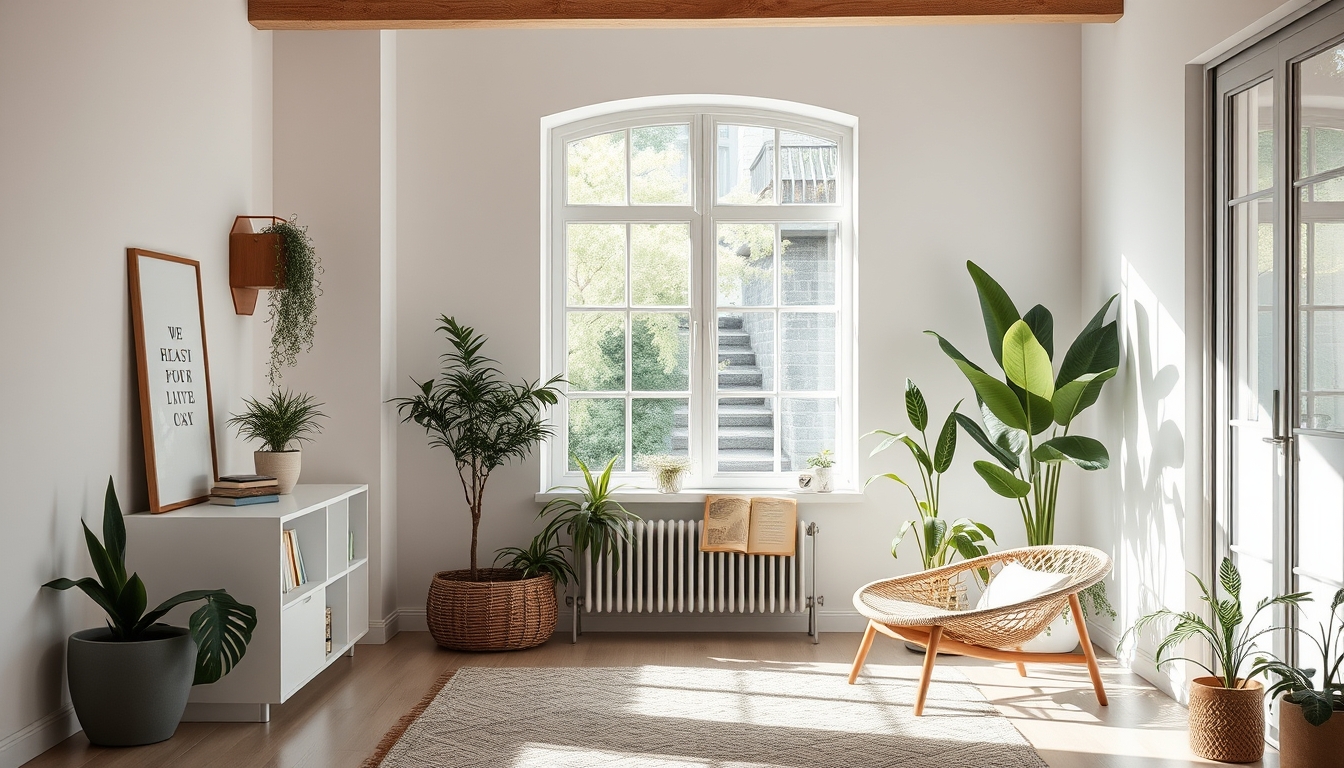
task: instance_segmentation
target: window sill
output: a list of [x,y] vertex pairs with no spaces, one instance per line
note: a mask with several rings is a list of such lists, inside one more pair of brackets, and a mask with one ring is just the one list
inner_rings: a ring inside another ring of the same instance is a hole
[[[795,499],[802,505],[859,503],[865,499],[865,492],[851,489],[834,491],[829,493],[799,493],[787,490],[771,489],[757,489],[689,490],[672,494],[662,493],[654,489],[628,489],[612,493],[610,498],[621,503],[703,503],[708,495],[771,496],[776,496]],[[579,499],[579,494],[572,492],[540,492],[535,495],[535,502],[544,503],[560,498]]]

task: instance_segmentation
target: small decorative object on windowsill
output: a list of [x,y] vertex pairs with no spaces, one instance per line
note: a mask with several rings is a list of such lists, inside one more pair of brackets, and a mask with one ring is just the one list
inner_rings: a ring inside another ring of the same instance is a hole
[[[223,589],[187,591],[170,598],[146,613],[146,586],[137,574],[126,575],[126,528],[110,477],[105,498],[102,542],[84,525],[85,541],[98,576],[76,580],[60,578],[43,585],[61,591],[77,586],[109,614],[106,626],[80,631],[70,636],[67,652],[68,681],[74,710],[87,738],[95,745],[132,746],[159,742],[172,737],[184,712],[192,685],[214,683],[235,667],[243,657],[257,623],[256,609],[238,602]],[[202,600],[206,603],[190,616],[190,629],[158,623],[175,606]]]
[[649,471],[656,483],[660,493],[678,493],[682,490],[684,477],[691,467],[691,460],[688,456],[655,455],[640,457],[636,465],[641,465]]
[[1293,629],[1313,642],[1314,652],[1304,643],[1299,643],[1299,649],[1321,657],[1320,683],[1316,684],[1317,669],[1293,667],[1271,656],[1256,658],[1256,666],[1279,678],[1268,690],[1270,698],[1284,694],[1277,702],[1279,725],[1279,768],[1344,768],[1344,682],[1341,678],[1341,669],[1344,665],[1344,619],[1339,612],[1344,603],[1344,589],[1338,589],[1333,596],[1328,620],[1318,624],[1318,634],[1314,635],[1299,626]]
[[797,480],[798,482],[798,493],[811,493],[815,492],[814,482],[814,478],[811,473],[799,473]]
[[318,420],[328,417],[318,409],[323,405],[307,394],[276,390],[272,392],[266,402],[244,397],[245,411],[241,414],[235,414],[226,422],[235,428],[242,439],[262,441],[262,449],[254,452],[255,471],[259,475],[277,478],[277,494],[290,494],[297,483],[301,470],[302,454],[298,444],[312,439],[310,435],[321,433],[322,427]]
[[832,469],[834,465],[834,458],[830,449],[824,449],[807,459],[807,465],[815,470],[815,490],[819,493],[830,493],[832,489]]
[[[1218,581],[1212,591],[1196,576],[1202,600],[1210,606],[1214,624],[1207,623],[1195,612],[1179,613],[1166,609],[1142,616],[1121,640],[1121,646],[1131,633],[1138,635],[1152,622],[1175,619],[1174,626],[1157,647],[1156,659],[1159,666],[1177,660],[1167,654],[1188,639],[1198,638],[1208,644],[1215,664],[1212,668],[1193,658],[1183,659],[1209,673],[1192,681],[1190,692],[1189,721],[1190,748],[1200,757],[1224,762],[1245,763],[1260,760],[1264,747],[1264,686],[1250,678],[1263,675],[1270,667],[1258,662],[1243,675],[1244,667],[1259,642],[1267,642],[1266,634],[1276,629],[1261,630],[1257,620],[1263,611],[1276,605],[1295,605],[1311,599],[1308,593],[1294,593],[1260,600],[1251,614],[1246,617],[1241,606],[1241,576],[1230,558],[1223,558],[1218,571]],[[1222,588],[1222,600],[1217,594],[1217,586]]]

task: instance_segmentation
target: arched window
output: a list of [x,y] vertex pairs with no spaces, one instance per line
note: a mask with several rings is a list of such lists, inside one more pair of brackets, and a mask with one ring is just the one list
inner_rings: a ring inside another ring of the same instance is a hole
[[596,472],[612,458],[628,482],[651,487],[640,458],[657,454],[684,455],[693,461],[687,490],[787,488],[812,455],[824,449],[836,454],[838,484],[852,487],[854,460],[854,119],[827,110],[767,100],[688,97],[679,101],[639,100],[577,110],[543,120],[544,169],[545,367],[568,380],[568,397],[556,411],[557,436],[546,449],[547,484],[566,484],[582,460]]

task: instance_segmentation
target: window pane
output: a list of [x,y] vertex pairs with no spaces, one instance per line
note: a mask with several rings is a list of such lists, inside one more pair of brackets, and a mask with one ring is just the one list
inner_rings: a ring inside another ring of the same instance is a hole
[[783,224],[781,228],[781,259],[780,276],[782,305],[835,305],[837,225],[833,224]]
[[640,391],[689,391],[689,313],[632,313],[631,359],[633,383],[632,389]]
[[781,471],[806,471],[806,459],[824,449],[836,451],[837,419],[837,401],[833,398],[782,398],[780,412]]
[[1273,92],[1273,81],[1265,81],[1259,85],[1235,95],[1232,100],[1232,136],[1233,194],[1234,198],[1272,187],[1274,167]]
[[772,391],[774,387],[774,351],[775,347],[774,312],[754,312],[720,313],[718,320],[718,387],[720,391]]
[[631,281],[632,303],[643,306],[690,306],[690,280],[691,244],[689,223],[666,224],[631,224]]
[[1232,212],[1233,231],[1232,240],[1235,300],[1240,306],[1234,313],[1236,388],[1233,394],[1233,417],[1253,421],[1268,419],[1272,406],[1274,384],[1275,336],[1275,292],[1273,198],[1263,198],[1235,206]]
[[782,389],[788,391],[833,391],[836,386],[836,317],[834,313],[807,312],[789,312],[781,314],[782,337],[780,344]]
[[639,457],[658,455],[688,456],[689,416],[689,400],[682,398],[656,399],[652,398],[634,398],[632,402],[633,453],[636,458],[636,468],[643,468]]
[[780,202],[786,204],[804,204],[809,203],[832,204],[837,201],[837,177],[839,165],[838,145],[834,141],[804,134],[781,130],[779,159],[780,171]]
[[717,199],[720,204],[736,204],[765,205],[774,204],[774,129],[753,126],[731,125],[719,125],[717,145]]
[[625,387],[625,339],[624,314],[619,312],[569,312],[568,317],[568,368],[567,377],[571,391],[623,391]]
[[570,205],[622,205],[626,204],[625,131],[621,130],[571,142],[567,146],[567,200]]
[[1344,46],[1324,51],[1299,64],[1300,105],[1298,118],[1301,128],[1300,177],[1311,176],[1344,166],[1344,106]]
[[567,228],[567,301],[569,306],[623,306],[625,302],[625,224],[570,224]]
[[774,409],[775,398],[769,397],[727,397],[718,400],[718,421],[716,433],[717,447],[717,471],[722,472],[773,472],[775,468],[774,433],[775,414]]
[[597,399],[575,398],[568,401],[569,422],[568,427],[569,469],[578,471],[579,467],[575,459],[581,459],[592,472],[600,472],[613,457],[617,457],[615,471],[625,471],[625,403],[623,399],[603,398]]
[[774,302],[774,265],[775,229],[773,224],[719,224],[717,232],[717,262],[719,306],[772,306]]
[[631,202],[638,204],[659,204],[686,205],[690,203],[689,162],[689,125],[667,125],[638,128],[631,130]]

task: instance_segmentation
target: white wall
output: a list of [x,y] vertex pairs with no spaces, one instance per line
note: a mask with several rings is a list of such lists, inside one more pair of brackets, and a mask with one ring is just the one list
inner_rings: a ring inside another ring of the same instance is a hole
[[[171,0],[4,2],[0,4],[0,227],[6,238],[0,264],[0,344],[3,440],[0,445],[6,501],[0,508],[0,584],[0,766],[16,766],[73,731],[63,681],[65,637],[102,621],[85,596],[39,589],[50,578],[91,574],[80,531],[81,515],[100,531],[103,490],[111,474],[127,512],[147,507],[135,369],[132,361],[125,248],[139,246],[201,261],[221,470],[234,472],[251,466],[244,449],[226,437],[223,421],[251,389],[251,323],[233,313],[227,282],[227,233],[234,216],[269,203],[268,153],[253,148],[268,141],[269,119],[254,121],[254,61],[265,67],[269,37],[247,25],[244,0],[184,3]],[[192,585],[148,585],[152,601]]]
[[[1113,455],[1113,471],[1090,479],[1084,498],[1087,543],[1110,551],[1117,563],[1109,588],[1121,614],[1118,622],[1098,622],[1093,636],[1113,649],[1118,635],[1142,613],[1164,605],[1178,611],[1198,606],[1186,571],[1205,572],[1208,548],[1203,479],[1201,407],[1202,393],[1202,168],[1200,67],[1187,65],[1210,58],[1204,53],[1230,38],[1246,38],[1245,28],[1271,13],[1282,14],[1279,0],[1127,0],[1124,18],[1114,25],[1089,25],[1083,29],[1083,227],[1082,302],[1090,308],[1112,293],[1121,293],[1122,370],[1093,417]],[[1183,687],[1187,674],[1178,666],[1154,670],[1151,644],[1139,648],[1134,667],[1172,693]]]
[[[545,115],[609,100],[678,93],[742,94],[808,103],[855,115],[859,118],[859,430],[906,427],[901,394],[904,376],[914,377],[940,415],[972,391],[921,329],[939,329],[976,357],[988,358],[974,291],[963,262],[972,257],[999,277],[1025,309],[1040,301],[1055,311],[1061,337],[1076,334],[1080,203],[1080,34],[1078,26],[987,26],[785,30],[419,31],[398,33],[398,213],[397,302],[399,389],[435,373],[446,343],[433,332],[438,314],[452,314],[491,337],[487,350],[511,377],[539,375],[539,121]],[[422,616],[426,589],[435,570],[466,567],[470,522],[447,453],[428,448],[422,430],[403,425],[399,443],[399,601],[406,629]],[[887,544],[912,509],[893,487],[874,487],[863,504],[803,507],[801,514],[822,524],[819,576],[832,628],[861,629],[850,604],[851,592],[867,581],[917,566],[913,549],[893,564]],[[498,471],[492,479],[480,538],[484,562],[500,546],[525,544],[536,531],[538,468],[536,459]],[[967,440],[944,500],[947,511],[980,517],[1001,532],[1004,547],[1025,543],[1016,506],[987,492],[969,466],[981,451]],[[861,465],[860,474],[912,466],[893,454]],[[698,514],[696,507],[635,507],[642,515]],[[1060,520],[1060,541],[1070,541],[1080,532],[1076,515]],[[1072,477],[1061,493],[1066,511],[1078,487]]]

